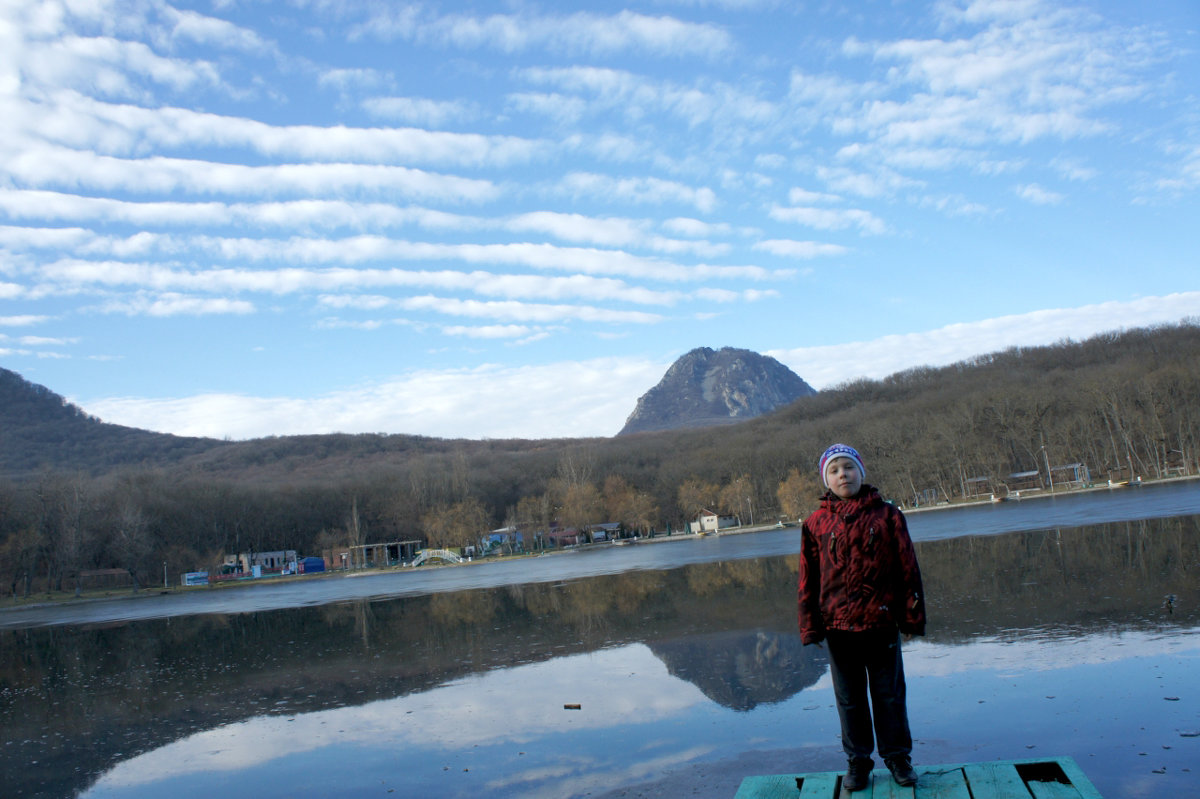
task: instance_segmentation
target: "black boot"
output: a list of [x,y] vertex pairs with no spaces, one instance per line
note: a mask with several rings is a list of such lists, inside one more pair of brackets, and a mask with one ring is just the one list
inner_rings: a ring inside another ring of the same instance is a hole
[[870,784],[870,777],[874,762],[869,758],[851,758],[849,762],[847,772],[842,781],[842,786],[844,790],[852,792],[864,789]]
[[895,782],[902,786],[914,786],[918,781],[918,776],[912,767],[909,756],[900,756],[884,760]]

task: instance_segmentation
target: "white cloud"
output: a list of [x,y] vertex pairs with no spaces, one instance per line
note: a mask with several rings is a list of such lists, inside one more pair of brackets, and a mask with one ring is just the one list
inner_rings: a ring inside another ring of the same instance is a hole
[[411,168],[376,164],[316,163],[252,166],[156,156],[143,159],[125,159],[56,147],[26,150],[6,165],[10,174],[35,188],[85,189],[164,194],[208,195],[226,193],[245,196],[270,197],[301,194],[310,197],[350,191],[397,193],[413,199],[433,198],[453,202],[478,202],[495,199],[500,190],[490,181],[440,174]]
[[708,81],[678,82],[656,80],[624,70],[586,66],[531,68],[522,71],[520,75],[536,86],[547,86],[557,90],[551,93],[523,96],[522,105],[559,119],[577,119],[585,115],[599,120],[616,114],[631,120],[662,117],[678,119],[690,127],[713,124],[723,128],[735,124],[764,125],[775,121],[783,111],[777,103],[757,97],[744,87]]
[[770,209],[769,216],[778,221],[792,223],[816,229],[833,231],[854,228],[865,234],[881,234],[887,231],[885,223],[870,212],[862,209],[835,209],[811,207],[781,207],[777,206]]
[[767,354],[781,361],[820,391],[857,378],[879,379],[906,369],[924,366],[944,366],[979,355],[1006,349],[1011,346],[1040,346],[1068,339],[1081,340],[1107,331],[1178,322],[1187,318],[1196,318],[1200,305],[1200,292],[1186,292],[1170,295],[1109,302],[1075,308],[1058,308],[946,326],[924,332],[885,336],[879,339],[826,346],[767,350]]
[[216,17],[203,15],[193,11],[181,11],[165,6],[162,10],[175,19],[171,34],[177,39],[184,39],[196,43],[223,49],[234,49],[254,54],[274,53],[276,49],[274,44],[262,38],[257,32]]
[[510,229],[520,232],[531,231],[549,233],[560,239],[612,246],[626,246],[643,242],[646,238],[645,230],[646,224],[623,218],[595,218],[582,215],[547,211],[538,211],[515,216],[507,223]]
[[1056,205],[1060,203],[1065,199],[1062,194],[1048,190],[1035,183],[1019,185],[1014,189],[1018,197],[1036,205]]
[[179,92],[221,84],[221,78],[214,65],[205,61],[191,61],[159,55],[145,43],[106,37],[91,37],[67,35],[48,42],[26,42],[27,51],[23,64],[25,77],[31,84],[57,87],[66,86],[94,91],[102,96],[120,99],[145,99],[151,89],[142,85],[142,80]]
[[664,229],[677,234],[699,238],[704,237],[728,235],[731,231],[729,224],[707,222],[691,218],[676,217],[664,221],[662,225]]
[[513,92],[508,95],[507,100],[511,109],[518,113],[539,115],[550,119],[563,126],[575,124],[586,114],[590,107],[589,103],[582,99],[555,93]]
[[788,199],[792,205],[809,206],[821,203],[836,203],[841,202],[840,196],[824,193],[811,191],[798,187],[789,190]]
[[[1041,2],[947,3],[933,6],[942,23],[942,37],[907,38],[870,42],[851,37],[843,42],[842,54],[852,60],[867,59],[888,69],[878,82],[851,83],[833,76],[792,75],[792,97],[814,103],[835,133],[854,138],[839,151],[839,157],[908,170],[947,170],[996,160],[990,152],[1003,145],[1023,146],[1047,140],[1066,141],[1125,135],[1111,110],[1154,93],[1147,77],[1149,67],[1164,56],[1159,35],[1148,27],[1121,29],[1086,9]],[[829,183],[837,190],[868,197],[887,196],[887,187],[858,175],[857,182]],[[1067,177],[1083,180],[1092,173],[1074,168]]]
[[223,298],[210,298],[190,296],[174,293],[164,293],[157,295],[143,294],[105,302],[98,309],[106,313],[118,313],[133,316],[169,317],[182,315],[195,316],[236,314],[241,315],[253,313],[256,307],[248,301]]
[[410,432],[433,436],[461,438],[544,438],[616,435],[639,396],[659,380],[669,364],[633,358],[604,358],[519,367],[488,365],[467,369],[413,371],[394,378],[309,399],[283,397],[213,394],[173,399],[123,398],[73,400],[106,421],[175,434],[241,439],[275,435],[345,432]]
[[414,311],[432,311],[446,315],[527,322],[563,323],[575,320],[582,322],[596,322],[612,324],[655,324],[665,320],[660,314],[637,311],[627,311],[584,305],[556,305],[510,301],[481,301],[426,295],[402,298],[396,302],[403,309]]
[[542,47],[551,52],[593,56],[630,51],[666,57],[687,55],[709,57],[732,48],[732,39],[715,25],[692,23],[669,17],[652,17],[625,10],[610,16],[581,12],[566,16],[547,16],[495,14],[487,17],[451,15],[421,20],[418,8],[410,7],[381,10],[359,29],[359,35],[374,35],[383,38],[399,37],[468,50],[484,48],[510,54]]
[[336,68],[322,71],[317,78],[317,85],[326,88],[331,88],[343,94],[347,94],[365,90],[372,90],[378,87],[387,85],[390,81],[386,73],[375,69],[351,68]]
[[577,172],[565,176],[562,182],[564,191],[574,194],[583,194],[595,198],[616,198],[626,202],[660,205],[670,203],[682,203],[691,205],[701,212],[710,212],[716,207],[716,194],[707,187],[695,188],[676,182],[651,177],[615,178],[605,175]]
[[[91,146],[108,155],[128,155],[152,146],[171,148],[186,146],[244,148],[274,158],[299,158],[320,162],[369,162],[378,164],[500,166],[524,163],[537,156],[543,157],[551,145],[548,141],[529,140],[514,136],[500,136],[406,128],[369,128],[338,125],[271,125],[253,119],[208,113],[180,107],[147,108],[134,105],[105,103],[75,92],[56,92],[49,102],[24,106],[21,117],[26,129],[35,129],[46,138],[76,149]],[[342,83],[350,79],[349,73],[341,72]]]
[[523,325],[489,325],[485,326],[443,326],[442,331],[445,335],[483,339],[503,339],[526,338],[538,332],[536,328]]
[[1074,181],[1090,181],[1095,179],[1099,173],[1097,169],[1086,166],[1073,158],[1055,158],[1049,164],[1066,179]]
[[800,259],[811,259],[816,257],[842,255],[848,252],[847,248],[841,245],[810,241],[781,240],[777,239],[757,242],[753,248],[781,256]]
[[[689,296],[684,289],[660,289],[609,276],[614,274],[657,278],[673,283],[702,283],[708,280],[770,281],[790,278],[789,269],[769,270],[754,266],[684,266],[592,251],[535,249],[534,257],[515,257],[511,250],[502,247],[497,254],[468,252],[462,256],[469,261],[502,261],[548,269],[569,262],[572,268],[593,272],[568,275],[506,274],[477,269],[465,271],[346,267],[217,268],[189,269],[162,264],[98,260],[64,259],[37,267],[37,289],[13,289],[13,295],[72,296],[85,292],[99,293],[116,288],[143,294],[127,301],[110,299],[104,307],[130,313],[162,307],[163,303],[149,304],[145,292],[233,295],[248,293],[318,295],[321,304],[347,303],[337,295],[373,290],[399,292],[401,296],[372,300],[378,304],[399,303],[406,292],[436,290],[510,299],[562,300],[585,299],[591,303],[611,302],[650,306],[673,306]],[[358,242],[336,242],[310,247],[301,242],[221,241],[213,245],[214,256],[243,260],[264,257],[291,262],[328,260],[343,264]],[[418,248],[412,253],[389,241],[381,251],[379,241],[364,242],[363,259],[414,258],[426,259],[453,257],[454,244],[447,253],[438,248]],[[582,318],[643,322],[660,318],[616,308],[604,311],[595,306],[570,306]],[[209,299],[209,307],[248,312],[249,305],[234,306],[221,299]],[[155,242],[136,238],[147,250]],[[353,306],[364,307],[361,293]],[[342,258],[327,253],[341,251]],[[155,244],[168,252],[164,242]]]
[[476,114],[465,101],[434,100],[423,98],[390,96],[368,98],[362,102],[363,108],[373,116],[433,127],[441,127],[451,122],[473,118]]
[[729,245],[712,243],[707,241],[692,241],[668,238],[652,234],[653,220],[610,217],[597,217],[549,211],[536,211],[514,216],[504,222],[504,228],[517,233],[535,232],[550,235],[560,240],[611,247],[625,247],[640,248],[670,254],[691,254],[710,257],[728,252]]
[[22,315],[18,315],[0,316],[0,326],[9,327],[22,327],[34,325],[49,321],[50,317],[42,315],[26,314]]
[[63,346],[78,343],[79,339],[75,338],[56,338],[37,336],[20,336],[17,341],[22,345],[32,347],[55,346]]
[[873,173],[862,172],[840,167],[818,167],[817,176],[832,188],[840,192],[866,198],[878,198],[892,195],[901,189],[920,186],[920,182],[904,176],[886,167],[877,167]]

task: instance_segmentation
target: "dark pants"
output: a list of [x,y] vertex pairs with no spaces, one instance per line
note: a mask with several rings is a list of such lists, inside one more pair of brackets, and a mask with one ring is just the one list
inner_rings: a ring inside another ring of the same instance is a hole
[[912,754],[912,742],[906,707],[906,690],[899,633],[895,630],[856,632],[828,630],[827,637],[833,682],[841,726],[844,751],[849,758],[869,759],[877,736],[879,753],[885,759]]

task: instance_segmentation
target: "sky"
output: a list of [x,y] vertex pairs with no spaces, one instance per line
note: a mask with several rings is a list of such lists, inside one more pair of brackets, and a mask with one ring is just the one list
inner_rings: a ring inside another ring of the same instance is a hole
[[569,3],[82,0],[0,0],[0,366],[60,394],[102,420],[161,432],[235,439],[311,433],[397,433],[472,439],[612,436],[675,360],[696,347],[739,347],[775,357],[817,389],[1019,346],[1035,346],[1200,316],[1200,5],[1193,0],[1155,2],[671,0]]

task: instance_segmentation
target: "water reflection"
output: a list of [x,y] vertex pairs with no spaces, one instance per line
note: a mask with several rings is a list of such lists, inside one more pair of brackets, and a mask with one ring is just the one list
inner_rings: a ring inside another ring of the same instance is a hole
[[[293,796],[301,785],[309,795],[568,796],[651,781],[664,772],[769,752],[783,753],[750,773],[794,770],[809,752],[821,752],[815,768],[838,768],[837,730],[823,649],[800,647],[795,632],[795,556],[776,556],[545,583],[238,615],[175,618],[105,627],[55,627],[0,632],[0,720],[7,740],[0,753],[5,795],[46,797]],[[931,634],[906,657],[919,759],[947,762],[1038,753],[1073,755],[1112,796],[1140,796],[1128,773],[1159,790],[1200,793],[1200,775],[1182,770],[1200,761],[1200,699],[1190,691],[1198,661],[1200,518],[1193,516],[918,543],[929,600]],[[731,796],[740,778],[736,772],[708,782],[715,795]]]
[[763,703],[780,702],[815,684],[827,668],[828,662],[824,648],[803,648],[798,636],[761,630],[695,635],[675,640],[650,643],[650,649],[666,666],[671,675],[695,684],[712,701],[734,710],[748,711]]

